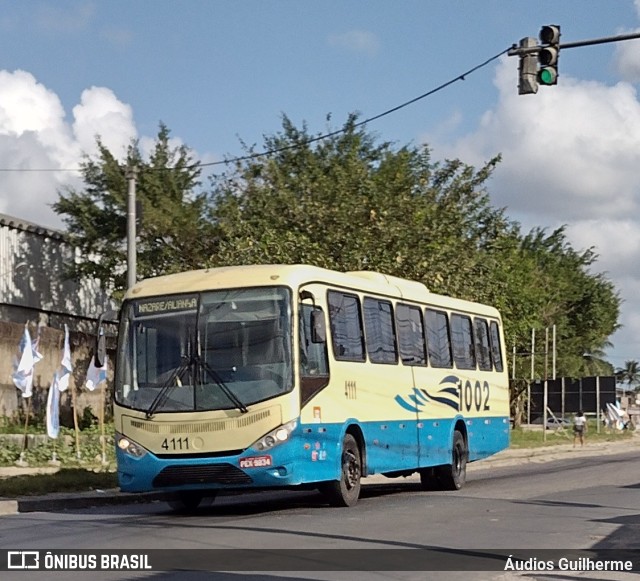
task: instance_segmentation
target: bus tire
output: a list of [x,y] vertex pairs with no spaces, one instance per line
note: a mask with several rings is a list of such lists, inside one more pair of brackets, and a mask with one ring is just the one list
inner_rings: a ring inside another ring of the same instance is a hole
[[[167,501],[171,509],[176,512],[185,513],[195,513],[202,503],[205,497],[203,492],[197,491],[182,491],[176,493]],[[207,500],[206,504],[210,505],[215,498],[215,494],[208,494],[206,498]]]
[[339,480],[324,482],[320,488],[321,492],[325,495],[332,506],[343,507],[349,507],[356,504],[360,495],[361,485],[362,466],[360,449],[354,437],[350,434],[346,434],[343,441],[341,460],[341,476]]
[[440,483],[437,476],[436,469],[432,467],[430,468],[425,468],[418,471],[420,476],[420,484],[421,490],[426,491],[435,491],[440,489]]
[[464,486],[466,479],[466,468],[468,453],[464,437],[459,430],[454,431],[453,440],[451,464],[442,465],[437,468],[437,476],[441,489],[446,490],[459,490]]

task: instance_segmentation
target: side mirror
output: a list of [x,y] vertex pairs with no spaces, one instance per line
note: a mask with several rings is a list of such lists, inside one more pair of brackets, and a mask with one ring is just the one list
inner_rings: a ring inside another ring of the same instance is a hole
[[98,334],[96,338],[95,354],[94,359],[95,366],[98,368],[102,368],[106,359],[106,342],[104,330],[104,327],[100,326],[98,329]]
[[112,318],[118,315],[116,311],[111,310],[103,313],[99,316],[97,324],[94,363],[97,368],[102,368],[106,360],[106,341],[105,328],[103,322],[105,318]]
[[318,309],[311,310],[311,339],[313,343],[326,343],[326,326],[324,316],[322,311]]

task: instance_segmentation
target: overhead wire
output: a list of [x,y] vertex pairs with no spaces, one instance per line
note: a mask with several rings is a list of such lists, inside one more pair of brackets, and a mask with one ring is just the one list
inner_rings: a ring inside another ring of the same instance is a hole
[[[434,88],[418,96],[373,116],[353,124],[351,127],[355,128],[363,126],[389,115],[432,95],[459,81],[465,81],[466,77],[496,60],[513,48],[513,44],[479,64]],[[276,154],[301,147],[339,135],[347,131],[346,127],[316,136],[297,143],[263,151],[211,162],[198,162],[186,166],[187,169],[194,169],[200,167],[210,167],[220,165],[227,165]],[[82,168],[0,168],[0,172],[82,172]]]
[[[467,76],[480,69],[486,66],[506,53],[514,47],[512,45],[465,72],[434,88],[412,99],[376,115],[353,124],[354,129],[355,128],[365,125],[388,115],[417,102],[438,92],[460,80],[464,81]],[[273,149],[219,161],[195,164],[190,168],[197,167],[203,167],[235,163],[276,154],[310,144],[319,141],[330,138],[345,132],[347,128],[343,128],[305,140],[298,143]]]

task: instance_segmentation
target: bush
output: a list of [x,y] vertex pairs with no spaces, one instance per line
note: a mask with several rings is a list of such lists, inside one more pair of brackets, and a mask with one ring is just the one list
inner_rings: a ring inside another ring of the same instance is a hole
[[[72,466],[101,465],[103,452],[102,437],[99,426],[94,424],[79,433],[79,455],[76,449],[75,431],[67,428],[61,428],[57,439],[46,438],[44,442],[24,449],[23,459],[31,466],[45,465],[55,457],[62,464]],[[23,451],[22,437],[4,442],[0,449],[0,466],[7,466],[14,465],[20,458]],[[110,464],[115,464],[114,432],[113,425],[105,425],[105,451],[106,461]],[[42,435],[42,431],[38,432]]]

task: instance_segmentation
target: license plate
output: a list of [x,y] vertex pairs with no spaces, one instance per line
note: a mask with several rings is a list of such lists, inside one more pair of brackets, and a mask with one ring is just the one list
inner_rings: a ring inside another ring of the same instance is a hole
[[240,459],[239,464],[240,468],[250,468],[267,467],[272,465],[272,457],[267,455],[265,456],[248,457]]

